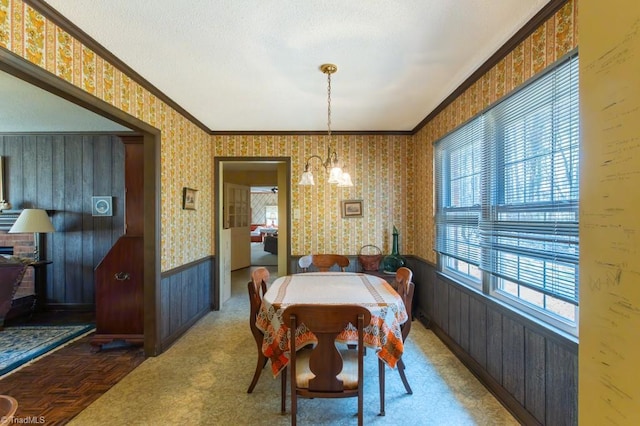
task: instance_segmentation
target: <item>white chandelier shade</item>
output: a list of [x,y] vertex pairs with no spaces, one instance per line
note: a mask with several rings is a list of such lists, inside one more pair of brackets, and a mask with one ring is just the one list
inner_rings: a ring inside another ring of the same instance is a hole
[[327,98],[328,102],[327,115],[328,139],[327,157],[323,160],[319,155],[312,155],[306,159],[304,171],[298,184],[308,186],[315,185],[314,177],[311,168],[310,161],[315,158],[319,160],[329,174],[327,182],[330,184],[334,184],[340,187],[352,187],[353,183],[350,174],[340,167],[336,151],[331,149],[331,74],[337,72],[337,66],[333,64],[323,64],[320,68],[323,73],[327,74],[328,86],[328,94]]

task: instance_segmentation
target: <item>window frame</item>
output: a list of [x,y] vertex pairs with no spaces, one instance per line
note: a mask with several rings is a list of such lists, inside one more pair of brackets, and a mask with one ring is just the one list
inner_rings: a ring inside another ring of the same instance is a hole
[[[576,50],[496,104],[491,106],[436,142],[434,151],[435,169],[436,250],[438,257],[438,268],[443,275],[507,304],[517,310],[573,335],[578,336],[579,246],[579,131],[577,55]],[[464,196],[454,196],[455,174],[452,170],[464,163],[464,159],[451,157],[477,143],[477,135],[481,133],[482,159],[474,158],[473,171],[481,161],[481,202],[476,204],[476,195],[471,195],[472,200],[455,206]],[[475,258],[469,236],[466,243],[460,242],[460,235],[466,228],[478,227],[480,259]],[[529,184],[536,192],[521,195],[510,182],[533,180]],[[471,275],[454,266],[458,261],[469,270],[478,267]],[[515,119],[507,120],[512,104],[517,108]],[[507,166],[511,167],[507,157],[512,160],[516,171],[508,177]],[[527,167],[528,161],[538,173],[519,170]],[[536,135],[530,138],[517,133],[527,134],[528,130]],[[539,99],[537,90],[550,99]],[[527,197],[540,198],[537,202],[527,201]],[[520,195],[523,200],[521,204],[513,203]],[[516,216],[517,220],[503,220],[510,215]],[[527,300],[522,294],[535,293]],[[507,271],[511,276],[501,275],[500,270]],[[481,131],[468,128],[480,125]],[[527,276],[528,281],[513,278]],[[538,270],[543,271],[541,276],[533,274]],[[538,277],[542,276],[541,284],[537,285]],[[528,99],[528,92],[536,95]],[[461,245],[465,253],[457,251]],[[538,150],[527,154],[528,149]],[[541,170],[551,173],[548,177]],[[511,140],[505,134],[511,132]],[[560,201],[563,196],[569,199]]]

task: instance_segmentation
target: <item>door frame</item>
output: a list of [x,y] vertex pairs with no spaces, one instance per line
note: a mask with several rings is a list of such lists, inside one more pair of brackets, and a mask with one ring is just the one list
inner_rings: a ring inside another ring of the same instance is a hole
[[[220,310],[220,299],[221,267],[220,256],[221,244],[220,235],[223,228],[223,216],[222,211],[224,188],[224,182],[222,178],[225,163],[276,163],[278,186],[278,205],[283,206],[279,212],[282,216],[279,220],[279,229],[278,234],[285,238],[279,239],[278,250],[278,275],[285,275],[289,273],[289,261],[291,254],[291,157],[214,157],[214,190],[213,205],[214,219],[211,238],[214,243],[215,273],[214,286],[212,290],[212,310]],[[244,182],[241,184],[250,186],[251,183]]]
[[145,213],[144,230],[144,351],[146,356],[155,356],[161,352],[159,306],[160,308],[160,252],[160,187],[160,171],[161,135],[160,130],[96,97],[5,49],[0,49],[0,70],[5,72],[126,127],[131,128],[132,132],[112,133],[117,136],[142,135],[144,147],[143,196],[143,209]]

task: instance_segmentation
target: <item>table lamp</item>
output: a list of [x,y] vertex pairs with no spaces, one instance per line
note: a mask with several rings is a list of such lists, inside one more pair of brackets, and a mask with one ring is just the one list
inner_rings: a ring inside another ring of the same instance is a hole
[[39,242],[38,233],[46,233],[55,232],[53,225],[46,211],[42,209],[24,209],[8,232],[11,233],[26,233],[30,232],[34,234],[34,261],[40,261],[39,248]]
[[276,217],[275,213],[270,213],[268,217],[269,220],[271,220],[271,224],[270,227],[275,227],[275,221]]

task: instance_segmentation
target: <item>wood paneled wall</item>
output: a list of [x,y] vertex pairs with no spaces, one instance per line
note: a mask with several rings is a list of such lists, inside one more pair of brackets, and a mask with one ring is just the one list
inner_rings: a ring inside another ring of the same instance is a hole
[[206,258],[162,274],[160,294],[160,316],[161,320],[159,333],[162,351],[166,350],[173,342],[183,334],[199,319],[213,309],[219,310],[219,302],[212,297],[215,293],[213,285],[214,262],[212,258]]
[[578,345],[572,340],[550,330],[535,321],[515,313],[508,308],[471,289],[458,284],[440,275],[432,264],[414,258],[409,258],[409,266],[414,272],[416,307],[415,316],[434,331],[456,355],[502,402],[524,424],[577,425]]
[[[54,262],[47,267],[47,297],[49,307],[75,307],[85,309],[94,309],[94,269],[120,235],[124,234],[124,147],[119,138],[111,135],[50,134],[34,135],[0,135],[0,155],[5,156],[5,194],[15,209],[30,208],[43,208],[53,212],[51,217],[56,233],[44,235],[43,257]],[[95,195],[113,196],[113,217],[92,217],[91,212],[91,198]]]

